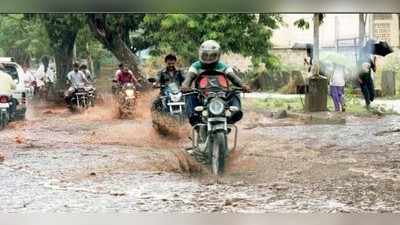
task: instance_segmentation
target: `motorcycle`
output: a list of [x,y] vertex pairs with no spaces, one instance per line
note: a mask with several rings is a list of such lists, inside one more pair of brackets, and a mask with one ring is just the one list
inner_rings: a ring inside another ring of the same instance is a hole
[[176,83],[172,82],[167,85],[156,86],[153,84],[157,81],[153,78],[149,78],[148,81],[152,83],[154,88],[161,87],[161,93],[159,97],[153,102],[152,109],[152,119],[153,127],[160,133],[166,135],[172,135],[177,134],[181,125],[187,117],[186,109],[185,94],[182,93],[179,87]]
[[[229,97],[232,95],[236,95],[242,93],[242,89],[222,89],[218,83],[220,82],[218,77],[206,76],[207,77],[200,81],[200,86],[209,85],[207,88],[203,87],[199,89],[193,89],[189,94],[196,94],[199,98],[201,105],[194,108],[195,111],[200,114],[201,122],[192,127],[192,143],[193,155],[197,160],[205,163],[211,166],[212,174],[219,175],[224,172],[225,165],[225,161],[230,152],[237,147],[237,138],[238,130],[236,126],[227,122],[229,117],[240,110],[237,106],[229,106]],[[228,142],[228,135],[233,131],[233,146],[229,149]]]
[[9,96],[1,95],[0,98],[0,130],[4,129],[5,127],[9,122],[11,118],[10,117],[9,111],[11,102],[11,100]]
[[[166,113],[173,117],[179,118],[180,119],[185,118],[186,115],[185,110],[185,100],[184,96],[185,96],[181,91],[179,87],[175,82],[172,82],[167,85],[161,85],[161,89],[163,93],[159,98],[161,99],[161,105],[159,106],[158,111]],[[148,78],[149,82],[154,83],[156,79],[152,78]]]
[[136,89],[133,83],[125,83],[120,89],[119,93],[118,93],[119,113],[121,118],[128,118],[133,116],[134,111],[136,103]]
[[72,95],[70,102],[70,109],[73,111],[78,111],[86,109],[90,107],[94,107],[95,105],[95,100],[96,96],[95,89],[93,86],[82,86],[77,88],[76,88]]
[[48,80],[47,81],[39,80],[37,81],[33,81],[32,84],[31,84],[34,90],[34,95],[37,96],[38,99],[45,100],[49,100],[49,94],[52,90],[54,85],[52,81]]

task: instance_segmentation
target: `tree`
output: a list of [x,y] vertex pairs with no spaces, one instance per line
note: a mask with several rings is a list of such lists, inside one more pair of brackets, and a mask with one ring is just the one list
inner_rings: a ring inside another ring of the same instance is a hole
[[208,39],[213,39],[219,42],[224,52],[228,52],[239,53],[245,56],[251,56],[254,63],[262,62],[271,63],[268,60],[271,56],[269,51],[272,46],[271,40],[273,29],[277,29],[282,21],[280,15],[268,14],[184,14],[151,14],[145,16],[143,23],[141,25],[144,31],[144,36],[148,39],[150,43],[156,43],[153,47],[152,53],[157,55],[171,51],[179,54],[182,58],[188,62],[193,62],[198,56],[198,48],[201,43]]
[[[138,69],[139,59],[134,53],[140,49],[136,46],[136,42],[132,42],[130,36],[131,32],[138,31],[139,25],[143,20],[144,14],[87,14],[87,18],[89,26],[91,30],[94,34],[98,41],[102,43],[106,49],[112,52],[115,57],[121,62],[127,65],[137,76],[141,76]],[[143,43],[145,39],[136,38],[132,40]],[[140,42],[141,39],[143,42]]]
[[0,17],[0,49],[3,55],[15,57],[17,62],[22,65],[24,63],[29,63],[31,57],[35,58],[39,58],[43,55],[49,54],[52,52],[49,46],[49,40],[45,28],[42,23],[36,20],[30,20],[22,14],[2,14]]
[[[313,16],[313,60],[314,64],[319,65],[319,28],[323,21],[324,15],[321,13],[315,13]],[[319,74],[319,71],[316,72]]]
[[[324,18],[324,14],[320,13],[314,13],[313,16],[313,65],[315,69],[313,76],[308,79],[308,84],[309,90],[305,97],[305,102],[304,107],[305,111],[327,111],[327,79],[321,76],[319,70],[320,66],[319,57],[319,28],[322,23]],[[293,23],[303,29],[309,29],[309,23],[303,19],[301,19]]]
[[[319,28],[322,23],[325,16],[324,14],[320,13],[314,13],[313,16],[313,64],[319,65]],[[303,18],[300,19],[294,22],[294,25],[301,29],[309,29],[310,25],[308,21],[307,21]]]
[[364,44],[365,37],[366,31],[366,26],[367,14],[360,13],[359,16],[359,41],[358,46],[363,46]]
[[66,80],[66,76],[69,71],[72,70],[73,58],[73,50],[75,42],[77,35],[83,24],[82,14],[39,14],[35,16],[43,23],[50,41],[50,46],[53,50],[55,58],[56,64],[57,75],[56,90],[60,92],[65,89]]
[[104,49],[102,44],[97,40],[87,24],[85,24],[82,29],[78,32],[75,45],[76,47],[77,58],[82,59],[86,59],[89,69],[94,73],[100,72],[93,65],[99,65],[104,59],[109,57],[108,50]]

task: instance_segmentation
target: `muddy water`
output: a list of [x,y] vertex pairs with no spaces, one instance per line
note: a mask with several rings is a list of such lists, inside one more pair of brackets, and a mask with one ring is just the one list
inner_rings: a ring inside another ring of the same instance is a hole
[[157,92],[142,92],[134,120],[119,120],[115,104],[111,96],[103,95],[104,103],[81,114],[73,114],[64,108],[42,104],[31,106],[27,121],[14,123],[0,133],[0,154],[6,158],[0,165],[0,184],[2,188],[0,195],[0,211],[5,212],[157,212],[366,212],[400,212],[400,206],[400,132],[394,132],[399,127],[400,117],[347,118],[347,125],[304,125],[292,119],[273,120],[259,113],[247,111],[245,118],[240,122],[239,146],[229,157],[226,175],[218,179],[210,175],[208,170],[191,159],[183,149],[189,145],[188,127],[182,127],[179,137],[171,138],[158,135],[152,128],[149,105]]

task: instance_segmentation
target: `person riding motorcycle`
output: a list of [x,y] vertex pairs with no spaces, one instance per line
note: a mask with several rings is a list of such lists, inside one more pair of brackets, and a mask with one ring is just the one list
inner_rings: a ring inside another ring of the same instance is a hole
[[180,88],[184,80],[184,75],[183,77],[182,71],[176,68],[177,57],[173,54],[168,54],[164,59],[165,64],[166,64],[165,68],[159,71],[156,77],[156,81],[154,85],[154,87],[159,87],[160,89],[160,96],[154,100],[153,104],[153,108],[158,108],[156,109],[161,110],[162,106],[162,101],[161,96],[165,96],[165,89],[170,83],[175,82],[179,88]]
[[[234,85],[242,88],[244,92],[249,92],[250,90],[249,86],[244,84],[238,76],[234,73],[233,69],[229,66],[220,61],[221,49],[220,45],[216,41],[212,40],[207,40],[200,45],[199,52],[199,60],[192,64],[187,74],[186,74],[184,82],[182,84],[182,91],[189,92],[194,81],[197,88],[200,77],[206,75],[211,75],[214,73],[223,74],[227,80],[228,80]],[[201,122],[201,118],[199,113],[194,110],[195,107],[201,104],[197,96],[191,95],[193,96],[188,96],[188,107],[189,121],[191,124],[193,126]],[[240,96],[235,94],[229,96],[229,106],[235,106],[239,108],[239,110],[231,115],[228,119],[228,124],[233,124],[237,122],[242,118],[243,114],[241,109],[241,105]]]
[[25,63],[24,63],[22,67],[24,74],[24,81],[25,87],[29,90],[28,92],[32,95],[34,95],[37,88],[37,82],[36,78],[31,71],[30,68],[29,64]]
[[121,69],[116,75],[116,80],[118,83],[120,88],[124,86],[127,83],[134,83],[135,86],[140,86],[139,82],[138,81],[133,74],[134,73],[130,70],[128,68],[126,65],[122,64],[122,68]]
[[183,74],[182,76],[182,71],[176,68],[177,57],[173,54],[169,54],[165,57],[164,61],[166,65],[166,67],[160,71],[157,75],[156,80],[156,86],[160,86],[161,94],[161,95],[165,94],[163,92],[163,87],[164,87],[169,84],[169,83],[174,82],[180,87],[181,86],[184,79]]
[[41,59],[41,63],[35,74],[35,75],[37,82],[37,86],[40,87],[44,86],[49,83],[54,83],[54,79],[55,79],[53,71],[50,68],[50,60],[48,56],[43,56]]
[[87,66],[88,65],[82,64],[79,68],[80,71],[83,72],[88,80],[93,82],[94,80],[94,78],[91,73]]
[[73,70],[68,73],[67,76],[67,83],[68,83],[70,87],[68,89],[65,94],[65,100],[68,105],[70,105],[71,102],[70,101],[72,97],[72,95],[75,91],[77,88],[81,88],[86,86],[90,83],[83,72],[79,71],[79,65],[78,63],[74,63],[73,66]]
[[15,116],[17,104],[18,104],[18,100],[17,99],[12,97],[12,93],[16,88],[16,84],[9,74],[1,70],[4,68],[2,64],[0,64],[0,96],[3,95],[10,97],[12,103],[9,109],[9,112],[12,118]]

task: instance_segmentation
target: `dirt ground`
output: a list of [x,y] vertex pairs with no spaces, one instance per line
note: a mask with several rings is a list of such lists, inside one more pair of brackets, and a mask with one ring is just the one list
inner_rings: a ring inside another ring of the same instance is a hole
[[347,116],[346,125],[306,125],[294,119],[274,119],[262,113],[246,109],[245,117],[239,124],[239,145],[229,156],[226,175],[218,178],[210,175],[208,169],[199,164],[186,153],[184,148],[190,146],[188,125],[180,129],[178,138],[159,136],[152,127],[149,102],[156,95],[156,91],[141,94],[139,107],[133,120],[118,120],[112,96],[105,96],[105,103],[80,114],[73,114],[64,108],[40,104],[30,106],[27,120],[10,124],[8,128],[0,132],[0,154],[5,159],[0,164],[0,203],[0,212],[400,212],[400,132],[398,132],[400,117],[396,116],[362,118]]

